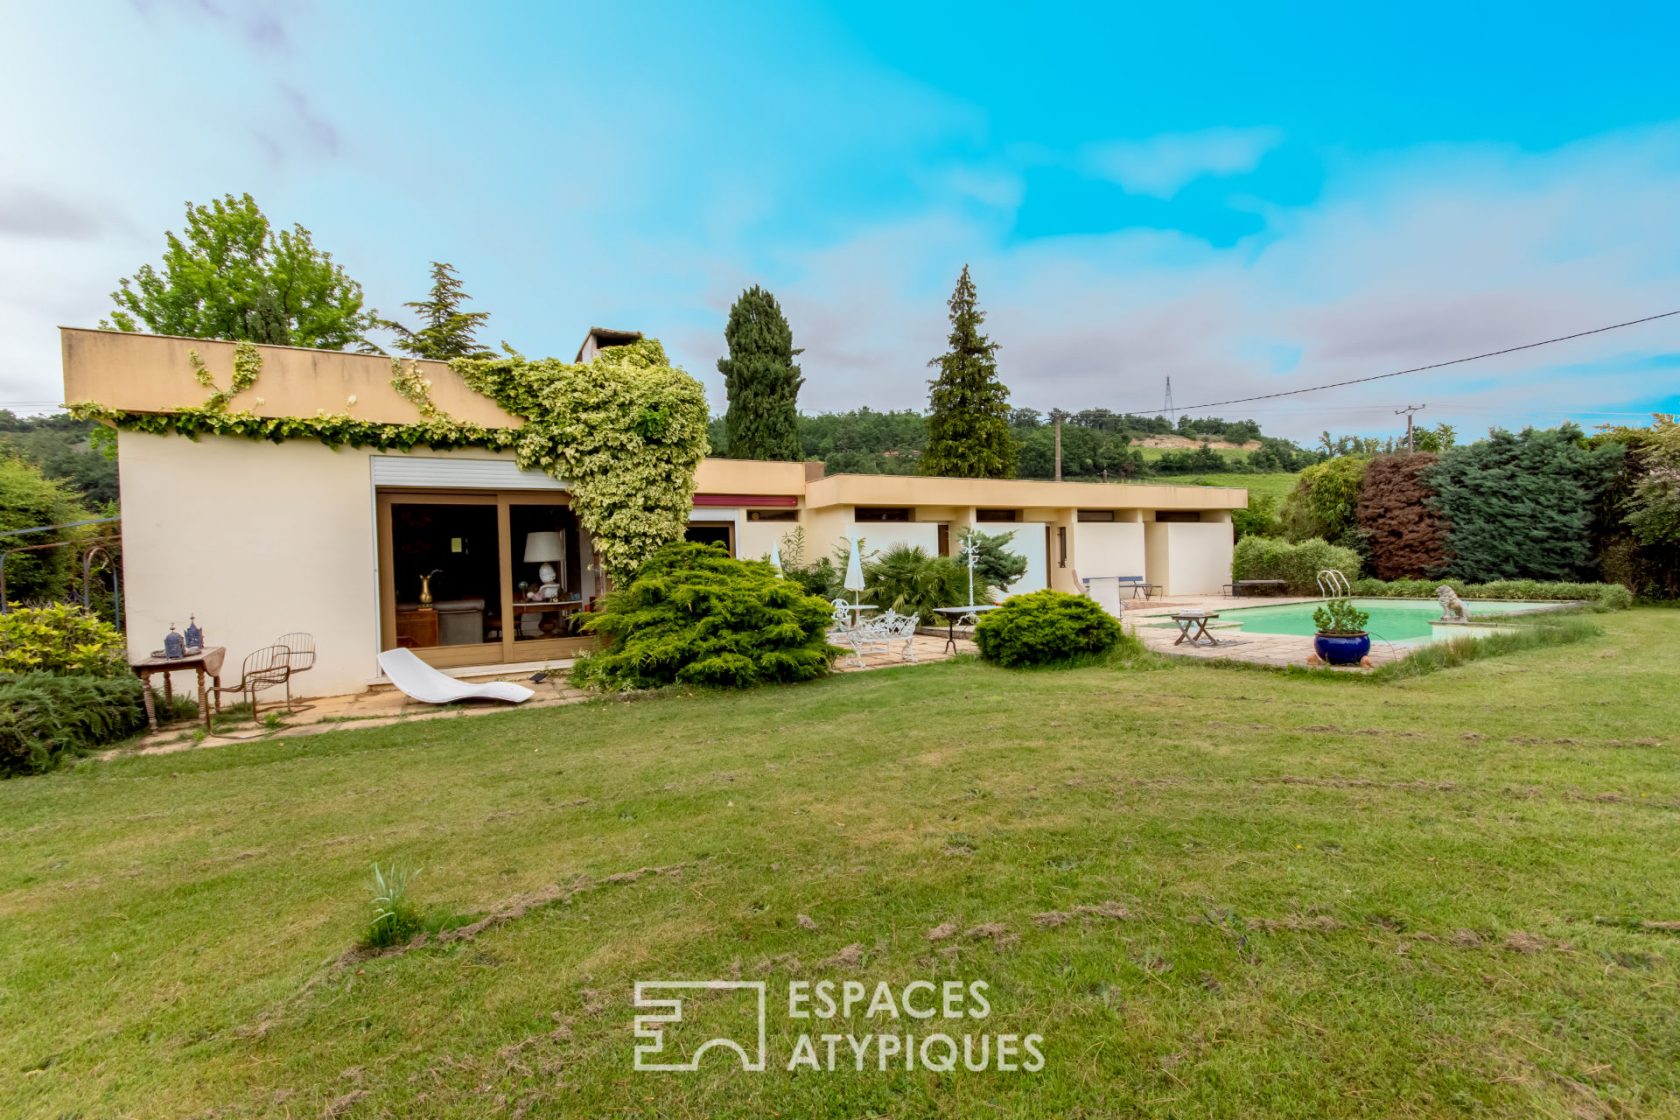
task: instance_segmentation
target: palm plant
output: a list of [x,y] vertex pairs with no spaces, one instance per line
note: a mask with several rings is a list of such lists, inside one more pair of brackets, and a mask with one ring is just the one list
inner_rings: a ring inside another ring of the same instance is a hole
[[892,546],[874,558],[865,566],[866,594],[870,602],[906,615],[914,614],[929,625],[939,620],[934,608],[961,604],[965,597],[966,571],[949,558],[930,555],[919,547],[900,544]]

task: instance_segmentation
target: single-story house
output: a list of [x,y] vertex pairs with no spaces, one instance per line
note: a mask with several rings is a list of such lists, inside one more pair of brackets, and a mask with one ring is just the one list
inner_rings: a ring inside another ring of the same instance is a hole
[[[575,633],[576,614],[604,589],[588,536],[569,507],[567,488],[548,475],[519,469],[511,452],[483,448],[393,451],[329,447],[310,437],[274,442],[230,436],[159,435],[124,429],[118,436],[122,513],[124,595],[132,654],[144,656],[193,615],[212,644],[227,646],[230,666],[287,631],[315,635],[319,659],[297,686],[315,696],[358,691],[379,680],[376,653],[402,645],[445,669],[569,658],[591,642]],[[689,536],[722,544],[740,558],[763,558],[801,527],[808,559],[829,554],[854,531],[870,552],[901,542],[950,555],[964,527],[1010,532],[1029,569],[1013,592],[1052,588],[1115,597],[1114,576],[1141,576],[1171,595],[1215,593],[1228,578],[1233,544],[1232,511],[1246,506],[1246,491],[1235,488],[898,476],[824,475],[820,464],[707,458],[698,468]],[[196,350],[219,384],[227,384],[236,348],[227,342],[65,327],[62,332],[65,399],[132,413],[166,413],[205,401],[188,354]],[[415,424],[418,406],[395,389],[388,357],[263,345],[261,381],[237,398],[236,407],[268,418],[350,414],[378,424]],[[458,420],[509,429],[521,422],[470,388],[444,362],[417,362],[437,409]],[[579,356],[640,337],[633,332],[595,330]]]

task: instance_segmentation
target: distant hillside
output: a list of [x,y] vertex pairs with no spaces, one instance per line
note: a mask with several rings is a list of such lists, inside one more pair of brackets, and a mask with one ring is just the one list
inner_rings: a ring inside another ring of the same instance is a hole
[[[1230,473],[1295,472],[1323,458],[1322,452],[1305,450],[1290,441],[1264,436],[1257,421],[1182,417],[1175,424],[1164,417],[1146,417],[1092,409],[1069,415],[1061,428],[1064,479],[1105,480]],[[923,415],[909,410],[883,412],[867,409],[800,416],[800,434],[805,457],[822,461],[828,473],[914,474],[927,437]],[[1044,415],[1031,410],[1015,410],[1010,425],[1020,447],[1020,478],[1054,478],[1055,474],[1055,429]],[[710,430],[713,454],[728,455],[723,420],[713,419]]]

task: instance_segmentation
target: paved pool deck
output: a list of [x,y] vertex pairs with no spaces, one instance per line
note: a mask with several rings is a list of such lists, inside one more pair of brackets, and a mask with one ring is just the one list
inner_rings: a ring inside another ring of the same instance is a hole
[[[1123,625],[1152,651],[1166,655],[1209,661],[1237,661],[1276,667],[1295,665],[1307,668],[1314,653],[1312,637],[1242,633],[1235,622],[1210,621],[1209,632],[1219,640],[1219,646],[1174,644],[1180,633],[1177,626],[1156,626],[1151,623],[1168,622],[1171,614],[1182,611],[1229,612],[1244,608],[1321,602],[1317,596],[1230,597],[1214,595],[1210,596],[1176,596],[1164,599],[1123,601]],[[1405,658],[1413,648],[1375,641],[1369,658],[1372,668]],[[1325,668],[1329,672],[1365,672],[1359,667]]]

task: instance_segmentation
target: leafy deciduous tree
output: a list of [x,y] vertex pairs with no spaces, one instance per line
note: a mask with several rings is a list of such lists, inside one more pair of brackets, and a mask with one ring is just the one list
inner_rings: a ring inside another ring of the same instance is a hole
[[375,311],[365,307],[362,288],[325,252],[315,248],[310,232],[300,225],[276,231],[250,195],[228,196],[205,205],[187,204],[185,233],[167,232],[161,269],[145,263],[111,295],[116,305],[107,324],[121,330],[340,350],[352,345],[375,350],[365,333],[380,323]]
[[1016,474],[1017,448],[1009,427],[1008,391],[998,378],[995,355],[998,346],[979,331],[985,314],[978,308],[975,289],[965,264],[948,306],[951,325],[948,352],[928,363],[939,370],[939,376],[930,382],[930,410],[927,446],[919,465],[923,474],[978,478],[1009,478]]

